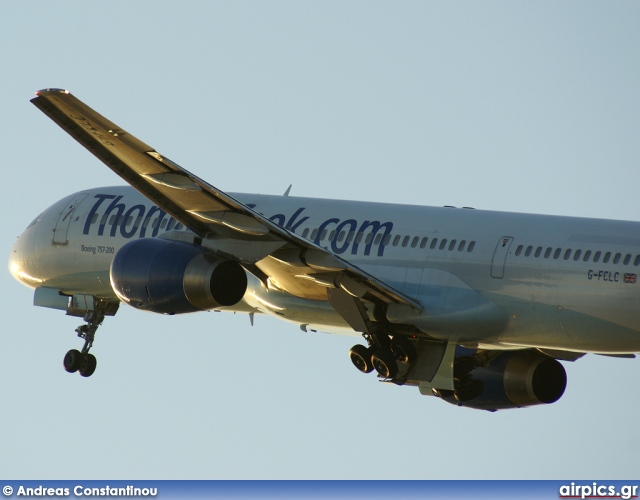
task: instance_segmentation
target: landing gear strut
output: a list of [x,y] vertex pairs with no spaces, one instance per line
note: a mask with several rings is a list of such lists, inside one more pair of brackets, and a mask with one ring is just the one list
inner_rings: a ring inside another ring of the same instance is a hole
[[97,361],[95,356],[89,352],[94,342],[96,331],[104,319],[106,314],[112,315],[116,312],[108,302],[99,300],[93,301],[94,308],[85,312],[83,320],[87,323],[78,327],[75,331],[79,337],[84,339],[84,345],[81,351],[74,349],[68,351],[65,355],[63,362],[64,369],[71,374],[77,372],[84,377],[89,377],[94,373],[97,365]]
[[[396,378],[399,372],[399,363],[406,368],[410,366],[416,358],[416,350],[412,343],[406,338],[396,335],[391,339],[387,333],[380,327],[372,322],[366,307],[363,299],[367,294],[366,290],[362,291],[362,285],[345,275],[338,277],[334,284],[340,281],[341,285],[334,288],[327,288],[327,299],[329,303],[354,331],[363,332],[363,337],[367,340],[368,346],[358,345],[353,346],[350,351],[350,359],[360,372],[369,373],[375,369],[380,377],[387,379],[399,384],[403,383],[403,376]],[[373,299],[373,316],[381,324],[385,324],[386,320],[384,311],[385,305],[378,299]]]

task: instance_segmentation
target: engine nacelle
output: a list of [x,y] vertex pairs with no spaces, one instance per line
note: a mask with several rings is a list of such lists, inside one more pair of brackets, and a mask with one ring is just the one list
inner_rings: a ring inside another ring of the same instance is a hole
[[567,381],[565,369],[558,361],[533,351],[512,351],[502,353],[483,366],[473,366],[473,356],[457,357],[454,366],[455,391],[436,391],[438,396],[450,403],[462,406],[492,411],[503,409],[553,403],[563,395]]
[[116,253],[110,269],[111,285],[120,299],[132,306],[140,309],[163,314],[175,314],[214,309],[221,306],[233,306],[241,300],[247,288],[247,276],[245,270],[238,263],[213,257],[201,247],[192,244],[155,238],[147,238],[128,242]]

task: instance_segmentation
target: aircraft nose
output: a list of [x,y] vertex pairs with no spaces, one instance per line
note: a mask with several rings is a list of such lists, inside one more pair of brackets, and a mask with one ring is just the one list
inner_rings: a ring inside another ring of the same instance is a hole
[[37,230],[37,218],[18,238],[13,245],[9,259],[9,270],[13,277],[20,282],[32,288],[39,286],[43,280],[37,276],[37,266],[35,262],[35,249]]

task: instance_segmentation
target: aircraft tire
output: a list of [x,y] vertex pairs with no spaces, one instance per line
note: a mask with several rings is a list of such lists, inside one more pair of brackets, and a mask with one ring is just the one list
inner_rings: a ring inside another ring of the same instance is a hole
[[375,369],[382,378],[391,379],[397,375],[398,369],[394,355],[390,351],[379,349],[372,354],[372,363]]
[[66,353],[63,361],[63,365],[65,370],[70,373],[75,373],[80,367],[81,362],[82,358],[82,354],[77,349],[72,349]]
[[406,338],[401,336],[395,336],[391,341],[391,349],[395,356],[401,363],[408,364],[414,363],[417,357],[417,353],[413,343]]
[[358,370],[364,373],[370,373],[374,368],[372,364],[371,357],[371,353],[370,349],[360,344],[355,344],[351,349],[349,353],[351,361]]
[[82,354],[82,359],[78,370],[81,376],[88,377],[92,375],[95,371],[97,364],[96,357],[89,353]]

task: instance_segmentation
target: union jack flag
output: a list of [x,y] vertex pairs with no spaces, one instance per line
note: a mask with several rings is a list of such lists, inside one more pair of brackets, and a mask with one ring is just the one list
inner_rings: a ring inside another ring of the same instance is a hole
[[623,282],[626,283],[632,284],[636,284],[637,276],[637,274],[631,273],[625,273],[623,277]]

